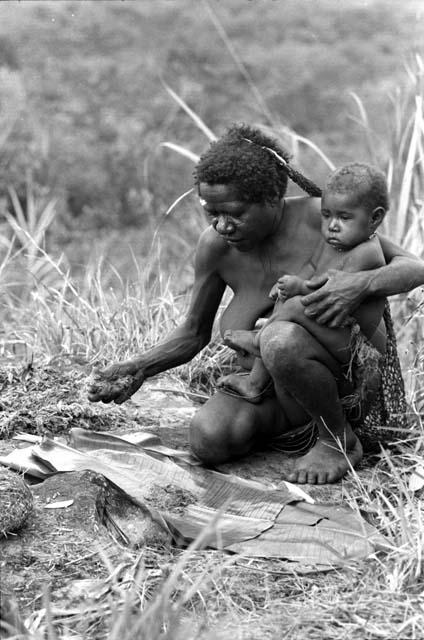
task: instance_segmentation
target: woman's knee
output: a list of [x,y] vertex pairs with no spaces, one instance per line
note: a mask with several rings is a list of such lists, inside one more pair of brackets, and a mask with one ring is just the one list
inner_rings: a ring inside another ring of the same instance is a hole
[[190,447],[193,453],[200,459],[207,464],[214,464],[214,453],[219,447],[219,433],[215,430],[212,429],[212,425],[203,414],[200,409],[194,416],[191,422],[189,435],[190,441]]
[[225,410],[220,414],[219,410],[215,412],[203,408],[198,411],[193,418],[190,427],[190,448],[195,455],[207,465],[213,466],[247,454],[252,447],[252,442],[254,431],[253,421],[249,415],[250,405],[246,404],[246,411],[238,411],[227,416]]

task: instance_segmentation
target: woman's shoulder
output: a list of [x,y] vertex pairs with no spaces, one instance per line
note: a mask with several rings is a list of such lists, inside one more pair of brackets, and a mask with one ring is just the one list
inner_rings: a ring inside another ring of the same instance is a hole
[[198,243],[198,248],[203,248],[215,252],[217,251],[220,252],[224,251],[228,246],[227,242],[215,231],[210,224],[200,235]]
[[201,234],[196,249],[196,259],[201,261],[203,263],[212,263],[217,264],[216,261],[222,258],[227,252],[228,254],[229,247],[226,241],[217,234],[215,230],[209,225]]

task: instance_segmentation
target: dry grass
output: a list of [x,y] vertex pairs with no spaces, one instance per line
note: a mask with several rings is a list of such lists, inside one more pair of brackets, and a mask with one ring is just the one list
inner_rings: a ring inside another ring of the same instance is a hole
[[33,639],[63,637],[104,638],[129,640],[134,637],[152,640],[156,638],[250,639],[287,637],[291,640],[307,638],[355,638],[359,640],[381,638],[421,639],[424,633],[422,552],[423,544],[422,515],[418,499],[405,491],[405,484],[399,476],[405,462],[403,454],[389,461],[383,456],[373,470],[368,470],[346,483],[344,499],[369,514],[388,538],[391,548],[388,552],[340,571],[301,575],[291,571],[283,561],[251,560],[210,551],[199,551],[200,539],[187,550],[166,552],[145,548],[140,554],[122,550],[119,558],[111,559],[105,552],[99,553],[103,566],[103,577],[87,587],[91,594],[80,608],[59,609],[45,597],[26,622],[32,632],[24,637]]

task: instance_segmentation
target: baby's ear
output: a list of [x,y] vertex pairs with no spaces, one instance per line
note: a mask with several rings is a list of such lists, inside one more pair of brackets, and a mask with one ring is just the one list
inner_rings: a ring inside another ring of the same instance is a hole
[[381,207],[377,207],[372,211],[370,219],[372,228],[375,230],[382,222],[385,216],[386,212],[384,208],[380,206]]

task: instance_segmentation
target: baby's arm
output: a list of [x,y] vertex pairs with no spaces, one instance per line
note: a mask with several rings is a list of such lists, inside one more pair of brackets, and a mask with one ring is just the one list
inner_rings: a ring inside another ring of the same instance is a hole
[[298,275],[285,275],[279,278],[269,294],[271,298],[283,301],[298,295],[306,295],[310,293],[314,290],[306,285],[306,280],[314,275],[315,269],[312,262],[308,262],[301,270]]

